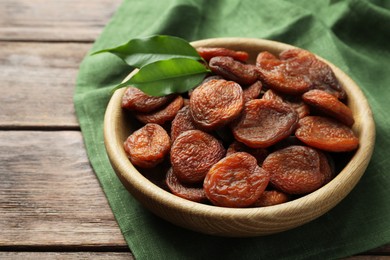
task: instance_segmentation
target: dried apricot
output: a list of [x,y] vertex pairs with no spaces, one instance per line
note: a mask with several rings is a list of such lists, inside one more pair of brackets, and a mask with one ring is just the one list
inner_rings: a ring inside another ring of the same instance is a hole
[[256,99],[247,102],[241,116],[232,126],[232,130],[233,134],[237,140],[252,148],[266,148],[289,136],[293,132],[298,121],[298,116],[295,110],[289,105],[273,100]]
[[193,121],[192,117],[190,113],[189,106],[184,106],[183,108],[179,110],[172,122],[171,129],[171,138],[172,142],[183,132],[196,129],[196,127]]
[[146,124],[149,123],[155,123],[161,125],[162,125],[167,122],[173,120],[177,113],[182,107],[184,104],[184,100],[181,96],[177,96],[175,99],[166,106],[160,110],[149,113],[135,113],[135,117],[140,121]]
[[346,93],[340,84],[335,75],[331,67],[327,64],[319,59],[312,53],[306,50],[296,48],[283,51],[279,54],[280,59],[286,61],[293,69],[297,68],[297,72],[304,74],[311,83],[311,88],[316,89],[320,89],[325,91],[335,96],[340,99],[346,98]]
[[258,98],[260,94],[262,89],[262,85],[261,81],[257,81],[251,85],[247,87],[243,87],[243,95],[244,101],[245,103],[250,100]]
[[207,197],[214,205],[225,207],[247,207],[253,204],[258,199],[265,189],[269,182],[269,176],[268,172],[259,167],[255,158],[249,154],[244,152],[238,152],[224,158],[212,166],[205,178],[203,186]]
[[174,172],[172,168],[170,168],[167,173],[166,178],[166,184],[171,192],[177,196],[178,196],[185,199],[196,202],[204,202],[208,201],[206,196],[202,185],[187,185],[180,182]]
[[173,99],[175,95],[170,95],[159,97],[150,96],[146,94],[137,88],[129,86],[126,90],[122,98],[121,107],[131,111],[136,111],[146,113],[151,112],[163,106]]
[[275,151],[268,156],[264,161],[262,167],[271,174],[270,180],[271,184],[277,189],[290,194],[306,194],[314,191],[321,187],[324,184],[325,178],[324,174],[320,171],[320,159],[316,150],[306,146],[289,146],[289,147]]
[[302,101],[301,97],[297,96],[294,96],[282,95],[278,93],[271,89],[269,89],[264,93],[262,98],[265,99],[269,100],[273,99],[287,104],[294,108],[298,114],[299,119],[309,115],[310,114],[310,110],[309,106]]
[[124,143],[124,148],[127,155],[131,162],[136,166],[144,168],[151,168],[162,162],[167,154],[169,153],[171,145],[170,139],[167,133],[160,125],[156,124],[146,124],[146,125],[132,133],[127,139]]
[[190,98],[190,109],[192,117],[196,125],[205,130],[213,130],[225,125],[238,117],[244,105],[244,102],[242,92],[242,88],[236,83],[232,81],[220,80],[210,80],[197,87],[193,92]]
[[267,51],[264,51],[259,53],[256,60],[256,64],[259,70],[259,78],[271,88],[277,91],[288,94],[301,94],[309,90],[311,86],[310,82],[308,82],[302,74],[293,69],[290,72],[289,66],[284,62],[280,60],[275,56]]
[[236,60],[242,61],[246,61],[249,57],[248,53],[244,51],[235,51],[230,49],[219,47],[200,47],[195,49],[197,50],[197,51],[201,57],[207,61],[208,61],[212,58],[218,56],[227,56],[231,57]]
[[267,84],[271,88],[277,91],[288,94],[301,94],[311,89],[321,89],[329,92],[335,95],[339,98],[345,98],[345,92],[342,88],[330,67],[325,63],[317,59],[315,55],[307,51],[300,49],[289,49],[279,54],[280,59],[268,52],[263,52],[259,53],[256,62],[259,72],[259,78]]
[[295,132],[296,137],[304,143],[312,147],[317,148],[321,150],[333,152],[345,152],[354,150],[358,147],[359,143],[359,139],[355,135],[351,128],[333,119],[325,117],[317,116],[308,116],[299,120],[297,128]]
[[303,101],[319,110],[327,115],[332,117],[338,120],[348,126],[352,126],[354,124],[354,120],[352,112],[350,108],[333,95],[326,92],[322,90],[310,90],[302,95]]
[[241,85],[250,85],[254,83],[258,80],[258,71],[255,65],[249,64],[245,64],[235,60],[233,58],[226,56],[219,56],[211,58],[209,62],[209,66],[213,73],[220,75],[225,79],[234,81]]
[[287,194],[283,192],[276,190],[265,190],[259,198],[252,206],[257,207],[263,207],[281,204],[289,201],[290,200],[290,196]]
[[[202,84],[212,80],[217,80],[222,79],[224,78],[218,75],[209,75],[211,76],[207,76],[198,86],[202,85]],[[190,89],[188,92],[188,97],[191,97],[192,93],[196,88],[197,87]]]
[[225,150],[220,142],[216,138],[211,135],[199,130],[190,130],[184,132],[178,136],[172,145],[170,154],[171,163],[174,171],[179,180],[184,183],[199,183],[203,180],[209,169],[225,155]]

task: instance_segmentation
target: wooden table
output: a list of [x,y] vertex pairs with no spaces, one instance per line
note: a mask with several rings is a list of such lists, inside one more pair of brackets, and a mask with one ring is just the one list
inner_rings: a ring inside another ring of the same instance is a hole
[[[103,259],[129,259],[133,257],[119,229],[112,212],[87,157],[72,101],[79,64],[103,28],[120,4],[121,0],[96,0],[90,1],[68,0],[0,0],[0,251],[0,259],[53,259],[57,258],[66,259],[84,258]],[[390,244],[354,257],[361,258],[380,259],[390,255]]]

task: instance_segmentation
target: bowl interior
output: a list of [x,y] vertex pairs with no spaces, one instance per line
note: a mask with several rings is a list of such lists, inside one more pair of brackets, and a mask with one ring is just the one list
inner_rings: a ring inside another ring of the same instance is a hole
[[[331,66],[336,76],[348,94],[348,104],[352,111],[355,119],[353,130],[357,135],[360,141],[359,147],[350,160],[336,177],[330,182],[318,190],[300,198],[286,203],[270,207],[237,209],[217,207],[193,202],[178,197],[158,187],[159,178],[152,177],[162,175],[161,171],[165,171],[164,167],[159,167],[159,169],[140,172],[130,163],[123,149],[123,143],[130,134],[141,126],[139,122],[120,108],[121,99],[125,89],[118,89],[112,97],[106,111],[104,126],[105,143],[108,156],[116,173],[128,190],[146,207],[159,216],[177,225],[200,232],[210,234],[236,237],[265,235],[279,232],[299,226],[320,216],[329,210],[342,200],[353,188],[362,176],[369,162],[373,151],[375,135],[375,127],[370,107],[360,88],[344,73],[334,65],[324,60]],[[253,63],[258,53],[265,50],[277,54],[286,49],[293,48],[293,46],[277,42],[265,40],[244,38],[219,38],[192,42],[193,46],[223,47],[246,51],[250,54],[250,62]]]

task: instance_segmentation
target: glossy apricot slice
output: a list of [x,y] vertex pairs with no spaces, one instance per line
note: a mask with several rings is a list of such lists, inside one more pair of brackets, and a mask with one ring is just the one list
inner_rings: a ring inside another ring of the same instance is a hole
[[295,132],[296,137],[304,143],[312,147],[317,148],[321,150],[333,152],[345,152],[355,150],[359,144],[359,140],[354,133],[352,129],[336,120],[327,117],[315,116],[308,116],[299,120],[298,126]]
[[265,189],[269,181],[269,173],[258,166],[255,158],[249,154],[244,152],[238,152],[224,158],[211,167],[205,178],[203,186],[207,197],[214,205],[224,207],[247,207],[253,204],[258,199]]

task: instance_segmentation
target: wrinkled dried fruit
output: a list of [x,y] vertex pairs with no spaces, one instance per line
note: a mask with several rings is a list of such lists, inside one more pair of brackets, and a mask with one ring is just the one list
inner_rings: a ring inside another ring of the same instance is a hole
[[275,188],[289,194],[306,194],[314,191],[321,187],[324,183],[325,177],[320,168],[320,159],[316,150],[306,146],[291,146],[271,153],[264,161],[262,168],[269,172],[271,176],[270,181]]
[[289,105],[297,111],[299,119],[309,115],[310,114],[310,110],[309,106],[302,101],[301,97],[297,96],[294,96],[282,95],[276,92],[271,89],[268,89],[264,94],[262,98],[264,99],[271,100],[277,100],[281,102],[283,102]]
[[121,107],[131,111],[136,111],[146,113],[154,111],[163,106],[169,102],[174,98],[174,95],[171,95],[159,97],[150,96],[146,94],[137,88],[129,86],[126,90],[122,98]]
[[205,130],[213,130],[225,125],[238,117],[244,105],[242,89],[238,84],[232,81],[220,80],[210,80],[196,88],[193,92],[190,98],[190,109],[192,117],[196,125]]
[[249,64],[245,64],[235,60],[233,58],[225,56],[219,56],[217,57],[213,57],[209,62],[209,66],[213,73],[220,75],[225,79],[234,81],[241,85],[250,85],[254,83],[258,80],[258,71],[255,65]]
[[233,58],[233,59],[245,62],[249,57],[249,53],[242,51],[235,51],[230,49],[218,47],[200,47],[196,49],[200,56],[207,61],[208,61],[212,58],[218,56],[228,56]]
[[289,105],[273,100],[256,99],[246,102],[242,115],[232,126],[232,130],[233,134],[237,140],[252,148],[266,148],[289,136],[293,132],[298,121],[298,116],[295,110]]
[[355,135],[352,130],[352,129],[341,123],[333,119],[325,117],[317,116],[307,116],[307,117],[300,119],[295,134],[297,138],[306,144],[312,147],[320,149],[325,151],[336,152],[343,152],[355,150],[359,144],[359,139]]
[[184,100],[181,96],[177,96],[175,99],[166,106],[160,110],[149,113],[135,113],[135,117],[140,121],[146,124],[149,123],[155,123],[161,125],[162,125],[167,122],[173,120],[177,113],[182,107],[184,104]]
[[259,70],[259,78],[271,88],[277,91],[287,94],[292,94],[294,95],[303,93],[309,90],[311,86],[310,82],[307,81],[303,75],[295,71],[293,66],[292,71],[288,65],[284,61],[280,60],[272,54],[266,51],[259,53],[256,60],[256,64]]
[[251,205],[258,199],[265,189],[269,181],[269,173],[258,166],[255,158],[249,154],[244,152],[238,152],[224,158],[212,166],[212,167],[207,174],[203,185],[207,197],[214,205],[224,207],[246,207]]
[[200,130],[190,130],[185,132],[184,132],[178,136],[172,145],[171,152],[171,163],[174,171],[179,180],[184,183],[198,183],[202,181],[210,168],[225,155],[225,150],[220,142],[214,137]]
[[253,99],[254,99],[258,98],[261,92],[262,88],[262,83],[259,81],[257,81],[251,85],[247,87],[243,87],[243,93],[244,103],[245,103]]
[[133,164],[140,167],[145,168],[151,168],[162,162],[164,158],[169,152],[171,146],[170,139],[166,131],[160,126],[156,124],[147,124],[131,134],[124,143],[124,148],[128,157]]
[[[197,86],[199,86],[209,81],[214,80],[219,80],[224,78],[218,75],[212,75],[207,77]],[[190,89],[188,92],[188,97],[191,97],[192,93],[196,88],[197,87]]]
[[346,93],[339,82],[330,66],[316,57],[314,54],[306,50],[296,48],[292,49],[286,50],[280,53],[280,59],[287,61],[294,70],[297,66],[298,68],[297,72],[304,74],[311,83],[311,88],[323,90],[335,96],[340,99],[346,98]]
[[334,74],[331,68],[325,63],[317,59],[315,55],[307,51],[300,49],[290,49],[280,53],[279,58],[268,52],[263,52],[259,53],[256,62],[259,72],[259,77],[271,88],[277,91],[288,94],[301,94],[311,89],[321,89],[331,93],[339,98],[345,98],[345,93]]
[[348,106],[343,103],[333,95],[328,93],[322,90],[311,90],[301,95],[304,102],[314,107],[327,115],[332,117],[338,120],[348,126],[352,126],[354,124],[354,120],[352,112]]
[[172,168],[170,168],[167,173],[166,178],[166,184],[171,192],[177,196],[178,196],[185,199],[196,202],[204,202],[208,201],[206,196],[202,185],[187,185],[180,182],[174,172]]
[[261,196],[259,198],[252,206],[255,207],[263,207],[276,205],[284,203],[289,201],[290,200],[290,196],[287,194],[283,192],[276,190],[265,190]]
[[193,130],[197,128],[196,127],[193,121],[192,117],[190,113],[189,106],[184,106],[183,108],[179,110],[172,122],[171,129],[171,138],[172,142],[182,133],[189,130]]

